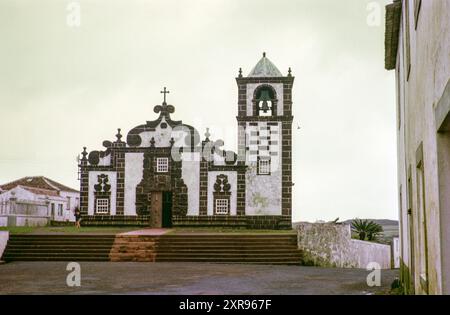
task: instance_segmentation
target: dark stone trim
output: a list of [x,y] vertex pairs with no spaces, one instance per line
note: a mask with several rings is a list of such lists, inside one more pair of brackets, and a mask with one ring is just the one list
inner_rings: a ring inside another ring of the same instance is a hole
[[236,207],[237,215],[245,215],[246,201],[246,179],[245,175],[246,173],[246,169],[239,169],[237,175],[237,203]]
[[288,230],[292,229],[291,216],[259,216],[231,215],[229,216],[220,215],[216,216],[189,216],[181,217],[173,216],[173,227],[224,227],[248,229],[263,229],[284,230]]
[[236,83],[237,81],[238,86],[245,85],[251,83],[293,83],[295,78],[294,76],[289,76],[291,77],[248,77],[236,78]]
[[117,215],[93,215],[91,216],[82,216],[81,226],[124,226],[149,227],[149,216],[139,216]]
[[200,163],[199,185],[199,214],[202,215],[207,215],[208,193],[208,173],[209,163],[202,155]]
[[85,217],[88,213],[89,183],[89,173],[86,167],[85,163],[87,163],[87,161],[81,161],[80,168],[80,204],[79,202],[81,215]]
[[[151,147],[144,153],[143,168],[143,173],[141,181],[136,188],[136,210],[138,215],[151,215],[151,205],[152,197],[155,192],[172,192],[172,214],[182,216],[187,214],[187,187],[181,177],[181,172],[182,162],[173,160],[170,153],[171,152],[170,148],[159,148]],[[157,172],[157,159],[163,157],[168,159],[168,172]]]
[[282,165],[282,214],[288,216],[292,216],[292,123],[288,122],[283,122],[282,127],[282,159],[281,163]]
[[207,170],[210,171],[235,171],[246,170],[248,166],[246,165],[241,164],[231,165],[213,165],[210,163],[208,163],[208,167]]
[[114,157],[114,164],[116,171],[116,215],[124,215],[124,201],[125,179],[125,153],[121,152],[115,152]]
[[400,24],[402,11],[402,5],[401,1],[395,0],[393,1],[395,2],[386,6],[385,29],[385,69],[390,70],[395,69],[397,56],[399,37]]
[[[268,158],[261,158],[261,156],[257,156],[257,175],[260,176],[270,176],[271,174],[271,161],[270,157]],[[262,160],[268,160],[269,162],[269,172],[267,173],[260,173],[260,163],[258,163]]]
[[[283,122],[288,121],[292,122],[293,118],[293,116],[286,116],[236,116],[237,121],[240,122],[253,122],[255,121],[260,122],[264,121],[269,122],[279,121]],[[286,106],[288,110],[290,109],[290,105],[284,104],[286,109]]]

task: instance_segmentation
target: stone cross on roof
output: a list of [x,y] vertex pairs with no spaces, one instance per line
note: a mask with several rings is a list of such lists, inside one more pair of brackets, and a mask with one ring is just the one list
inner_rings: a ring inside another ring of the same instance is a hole
[[165,86],[163,91],[161,91],[159,92],[164,94],[164,99],[163,104],[166,104],[166,94],[170,93],[170,91],[166,90],[166,88]]

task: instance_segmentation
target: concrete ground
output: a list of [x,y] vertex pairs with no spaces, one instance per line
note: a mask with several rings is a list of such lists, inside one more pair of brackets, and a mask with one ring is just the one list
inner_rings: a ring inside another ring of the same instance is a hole
[[245,265],[194,263],[145,263],[81,262],[81,287],[68,287],[65,280],[71,271],[66,271],[67,262],[13,262],[5,264],[0,264],[0,294],[175,294],[179,295],[186,294],[199,295],[203,294],[250,295],[277,294],[287,295],[294,294],[372,294],[387,293],[394,278],[398,276],[398,270],[381,270],[381,287],[369,287],[366,283],[366,278],[370,271],[358,269],[341,269],[295,266]]

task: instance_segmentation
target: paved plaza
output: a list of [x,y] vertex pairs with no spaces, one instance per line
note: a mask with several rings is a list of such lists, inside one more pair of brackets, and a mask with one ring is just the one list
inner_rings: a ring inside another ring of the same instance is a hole
[[81,262],[81,287],[68,287],[65,280],[70,271],[66,271],[67,262],[13,262],[0,265],[0,294],[186,294],[198,295],[207,294],[243,294],[247,295],[278,294],[378,294],[388,293],[391,283],[398,275],[398,270],[381,270],[381,287],[369,287],[366,283],[366,278],[370,271],[358,269],[323,268],[299,266],[250,265],[230,264],[184,263]]

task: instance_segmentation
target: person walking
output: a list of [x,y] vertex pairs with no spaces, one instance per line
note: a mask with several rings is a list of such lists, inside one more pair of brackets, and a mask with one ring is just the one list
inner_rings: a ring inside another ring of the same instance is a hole
[[75,224],[76,228],[80,228],[81,227],[80,223],[81,221],[81,213],[79,208],[77,206],[75,209],[75,213],[74,213],[76,221]]

